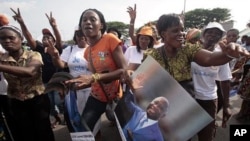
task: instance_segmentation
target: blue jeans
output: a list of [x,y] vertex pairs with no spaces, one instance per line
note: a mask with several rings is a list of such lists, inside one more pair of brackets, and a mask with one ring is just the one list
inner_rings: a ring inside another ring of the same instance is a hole
[[105,112],[107,103],[106,102],[102,102],[98,100],[91,96],[88,99],[85,107],[82,114],[82,120],[84,120],[83,123],[85,122],[87,124],[91,131],[93,131],[94,127],[96,123],[104,112]]
[[47,93],[49,97],[50,101],[51,105],[50,103],[51,107],[50,110],[50,114],[53,116],[59,114],[57,113],[62,113],[63,111],[63,105],[61,100],[60,99],[58,92],[54,91],[50,91],[52,92]]
[[[59,93],[56,91],[51,91],[47,93],[50,100],[50,115],[54,116],[57,115],[59,114],[57,113],[63,113],[63,102],[60,98]],[[45,86],[48,84],[44,84]]]

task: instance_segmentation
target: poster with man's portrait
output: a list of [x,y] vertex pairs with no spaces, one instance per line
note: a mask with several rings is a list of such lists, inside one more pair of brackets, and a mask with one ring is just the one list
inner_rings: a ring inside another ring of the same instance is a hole
[[[133,85],[138,88],[135,92],[130,91],[132,90],[126,90],[126,93],[119,103],[115,111],[119,121],[121,128],[125,128],[127,125],[129,120],[133,118],[134,119],[133,113],[126,113],[126,109],[127,110],[131,109],[124,106],[128,100],[128,99],[145,111],[147,110],[148,106],[152,100],[158,97],[165,97],[169,103],[167,111],[165,116],[159,120],[158,125],[160,127],[161,133],[164,139],[170,141],[185,141],[193,137],[199,131],[203,128],[213,120],[198,104],[195,100],[167,71],[163,68],[149,55],[143,62],[137,70],[132,74]],[[142,135],[143,136],[147,134],[149,135],[151,134],[144,131],[138,131],[138,135]],[[126,136],[130,136],[129,130],[123,130]],[[133,136],[133,132],[131,135]],[[128,95],[127,93],[129,91]]]

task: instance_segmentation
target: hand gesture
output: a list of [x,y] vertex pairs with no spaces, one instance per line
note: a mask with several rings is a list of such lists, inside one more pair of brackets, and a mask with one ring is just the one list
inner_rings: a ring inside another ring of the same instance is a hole
[[133,22],[134,20],[135,22],[136,16],[136,5],[135,3],[134,8],[130,7],[130,5],[127,9],[128,14],[129,12],[130,18]]
[[19,24],[24,22],[21,15],[19,8],[18,8],[16,12],[14,9],[10,8],[11,10],[15,15],[11,17],[15,18],[13,19],[19,23]]
[[44,40],[43,38],[43,43],[44,41],[47,46],[45,48],[45,52],[49,54],[53,57],[59,57],[59,53],[58,49],[54,46],[54,43],[50,40],[46,38]]
[[55,18],[52,16],[52,12],[50,12],[50,17],[46,12],[45,14],[48,19],[51,26],[54,27],[57,25],[56,22]]
[[85,88],[90,87],[91,84],[94,80],[92,76],[93,75],[81,75],[76,78],[69,80],[65,81],[65,84],[73,84],[74,82],[75,89],[81,89]]
[[239,57],[244,56],[248,58],[250,57],[250,53],[243,47],[238,44],[234,43],[229,43],[228,45],[225,41],[221,41],[220,43],[219,41],[219,44],[222,50],[228,57],[233,58],[241,58]]

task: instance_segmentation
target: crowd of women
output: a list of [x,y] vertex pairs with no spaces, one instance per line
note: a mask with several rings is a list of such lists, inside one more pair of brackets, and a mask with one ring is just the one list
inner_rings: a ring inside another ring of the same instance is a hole
[[[65,68],[69,68],[69,73],[75,78],[64,82],[68,84],[74,83],[77,90],[77,100],[78,110],[81,116],[95,136],[97,140],[101,140],[100,125],[101,127],[100,118],[106,109],[106,106],[110,101],[122,98],[122,83],[130,87],[132,91],[136,92],[131,79],[131,72],[135,71],[138,67],[148,55],[152,56],[168,73],[184,87],[209,114],[215,120],[199,132],[198,135],[200,141],[212,141],[214,137],[216,128],[215,123],[218,104],[217,86],[216,81],[220,81],[222,100],[224,127],[231,114],[229,108],[229,91],[230,87],[231,71],[228,64],[231,60],[244,57],[248,58],[250,55],[248,51],[239,44],[229,41],[229,37],[222,40],[226,32],[222,26],[216,22],[212,22],[207,25],[202,32],[198,34],[200,38],[194,43],[189,43],[186,39],[184,24],[179,14],[164,14],[160,16],[156,23],[150,23],[143,25],[134,35],[134,24],[136,17],[136,4],[135,7],[128,7],[128,11],[130,18],[129,32],[133,45],[124,50],[121,45],[120,34],[119,29],[111,30],[107,31],[108,28],[103,13],[96,9],[90,9],[84,10],[79,18],[79,23],[74,32],[74,38],[75,44],[64,49],[62,46],[62,40],[55,19],[51,13],[46,15],[53,31],[53,33],[45,27],[42,31],[43,35],[42,42],[36,41],[34,39],[26,26],[19,9],[13,10],[14,18],[19,24],[21,29],[1,20],[0,35],[0,43],[5,52],[1,51],[0,56],[0,65],[1,79],[5,78],[8,85],[2,86],[6,88],[6,93],[8,97],[7,108],[3,109],[6,114],[10,124],[11,134],[16,141],[53,141],[55,140],[51,126],[50,119],[51,110],[54,106],[50,97],[57,93],[50,94],[44,93],[45,86],[54,73]],[[192,37],[197,38],[197,32],[190,32],[191,36],[187,36],[189,40]],[[30,50],[24,49],[23,44],[24,37]],[[61,120],[54,114],[58,121]]]

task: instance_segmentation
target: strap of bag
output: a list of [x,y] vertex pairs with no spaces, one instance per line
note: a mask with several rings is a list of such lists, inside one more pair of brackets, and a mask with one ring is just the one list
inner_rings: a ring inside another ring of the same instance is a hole
[[[91,55],[91,47],[89,47],[89,57],[88,55],[89,59],[90,65],[93,72],[94,73],[96,73],[96,71],[94,67]],[[103,85],[99,80],[98,82],[99,84],[106,97],[109,103],[109,101],[111,101],[108,96],[108,95],[105,90]]]

